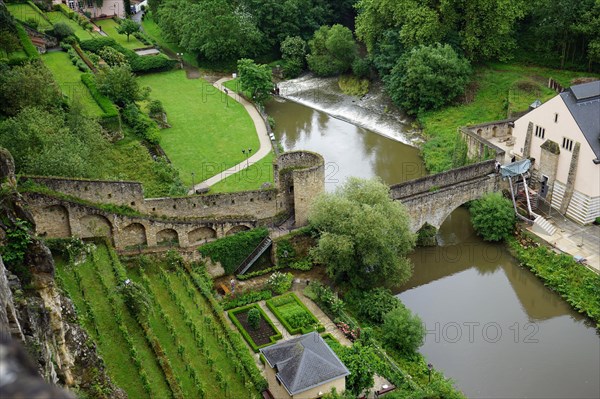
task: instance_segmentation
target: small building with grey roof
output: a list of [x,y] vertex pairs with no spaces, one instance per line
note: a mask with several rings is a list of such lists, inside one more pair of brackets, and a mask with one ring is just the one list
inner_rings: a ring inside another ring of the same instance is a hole
[[[345,377],[351,373],[317,332],[312,332],[259,350],[267,362],[266,367],[267,379],[270,383],[271,391],[280,393],[284,391],[288,398],[299,399],[311,399],[318,398],[335,388],[337,392],[345,392]],[[274,396],[279,399],[281,394]]]

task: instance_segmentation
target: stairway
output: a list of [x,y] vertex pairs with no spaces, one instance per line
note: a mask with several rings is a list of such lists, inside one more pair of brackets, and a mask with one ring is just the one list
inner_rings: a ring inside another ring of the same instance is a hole
[[272,244],[272,239],[268,236],[263,239],[250,255],[239,265],[234,274],[239,275],[243,275],[258,259]]
[[556,230],[556,227],[543,217],[542,216],[538,216],[534,221],[534,223],[532,227],[532,231],[536,232],[534,233],[539,233],[550,236],[553,235]]

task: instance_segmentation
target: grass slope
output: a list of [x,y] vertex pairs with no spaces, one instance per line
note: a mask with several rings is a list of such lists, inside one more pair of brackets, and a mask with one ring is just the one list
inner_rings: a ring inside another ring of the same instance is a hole
[[273,168],[272,164],[275,157],[272,151],[271,153],[256,163],[251,163],[249,167],[224,179],[210,188],[210,193],[236,192],[240,191],[259,190],[264,182],[274,183]]
[[240,150],[248,148],[258,150],[259,142],[252,120],[243,107],[234,101],[225,102],[224,95],[211,85],[202,79],[191,80],[186,78],[184,71],[178,70],[162,73],[139,76],[139,81],[142,86],[148,86],[152,89],[151,97],[162,102],[166,110],[171,128],[162,130],[161,137],[161,145],[176,168],[180,171],[182,179],[187,186],[193,182],[191,172],[195,172],[195,184],[243,161],[245,157]]
[[59,11],[53,11],[51,12],[47,12],[46,15],[53,24],[60,22],[65,23],[73,29],[75,36],[81,40],[87,40],[99,37],[101,36],[95,31],[88,31],[84,29],[75,21],[69,18]]
[[458,138],[457,129],[462,126],[507,118],[509,110],[513,112],[525,111],[529,105],[538,98],[544,102],[557,94],[546,87],[548,78],[552,77],[564,86],[569,86],[572,78],[590,75],[585,73],[551,69],[539,67],[510,64],[495,63],[476,68],[473,79],[477,89],[472,102],[447,107],[440,110],[421,113],[418,118],[428,140],[423,147],[423,156],[427,168],[432,174],[452,168],[453,152]]
[[91,95],[87,87],[82,82],[80,77],[82,73],[71,61],[67,52],[52,52],[43,55],[42,59],[51,71],[55,79],[61,88],[62,92],[72,100],[78,99],[82,104],[85,110],[92,116],[101,116],[102,110],[98,105]]
[[114,39],[125,48],[132,49],[142,48],[146,47],[145,45],[132,35],[131,34],[128,40],[126,35],[117,33],[118,23],[111,19],[106,19],[104,20],[99,20],[95,22],[104,32]]
[[51,29],[52,25],[46,20],[40,12],[32,7],[26,3],[12,3],[6,5],[9,11],[14,17],[23,22],[31,19],[35,20],[38,24],[38,29],[42,30]]

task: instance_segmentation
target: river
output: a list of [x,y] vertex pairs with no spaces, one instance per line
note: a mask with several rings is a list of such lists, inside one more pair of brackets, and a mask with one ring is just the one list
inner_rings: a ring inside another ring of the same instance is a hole
[[[428,331],[422,352],[432,364],[456,381],[456,386],[468,396],[478,398],[600,398],[600,338],[591,324],[556,294],[549,290],[530,272],[520,267],[504,246],[485,243],[474,234],[467,211],[460,207],[448,217],[437,235],[441,246],[430,248],[419,248],[411,255],[415,268],[413,278],[395,291],[400,299],[423,319]],[[411,139],[385,137],[384,133],[378,134],[298,103],[295,97],[294,102],[285,100],[271,101],[266,110],[276,120],[275,135],[285,150],[312,150],[322,154],[327,164],[326,189],[331,191],[349,176],[372,177],[377,176],[390,185],[426,174],[416,148],[403,144]]]

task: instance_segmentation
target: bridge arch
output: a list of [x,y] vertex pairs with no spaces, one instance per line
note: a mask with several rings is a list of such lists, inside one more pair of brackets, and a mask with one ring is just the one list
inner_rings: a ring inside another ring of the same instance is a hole
[[104,237],[108,237],[112,240],[113,227],[112,224],[105,216],[96,214],[92,214],[83,216],[79,219],[80,227],[80,238]]
[[156,239],[157,245],[162,246],[174,246],[179,244],[179,237],[177,231],[169,228],[158,231],[156,235]]
[[227,236],[239,233],[240,232],[250,230],[250,227],[241,224],[239,225],[234,226],[226,232],[226,236]]
[[144,246],[147,245],[147,238],[146,229],[144,225],[140,223],[132,223],[122,229],[121,234],[121,245],[125,247],[140,246],[140,245]]
[[213,228],[206,226],[198,228],[188,232],[188,241],[190,245],[198,244],[199,243],[206,239],[213,238],[217,238],[217,232]]

